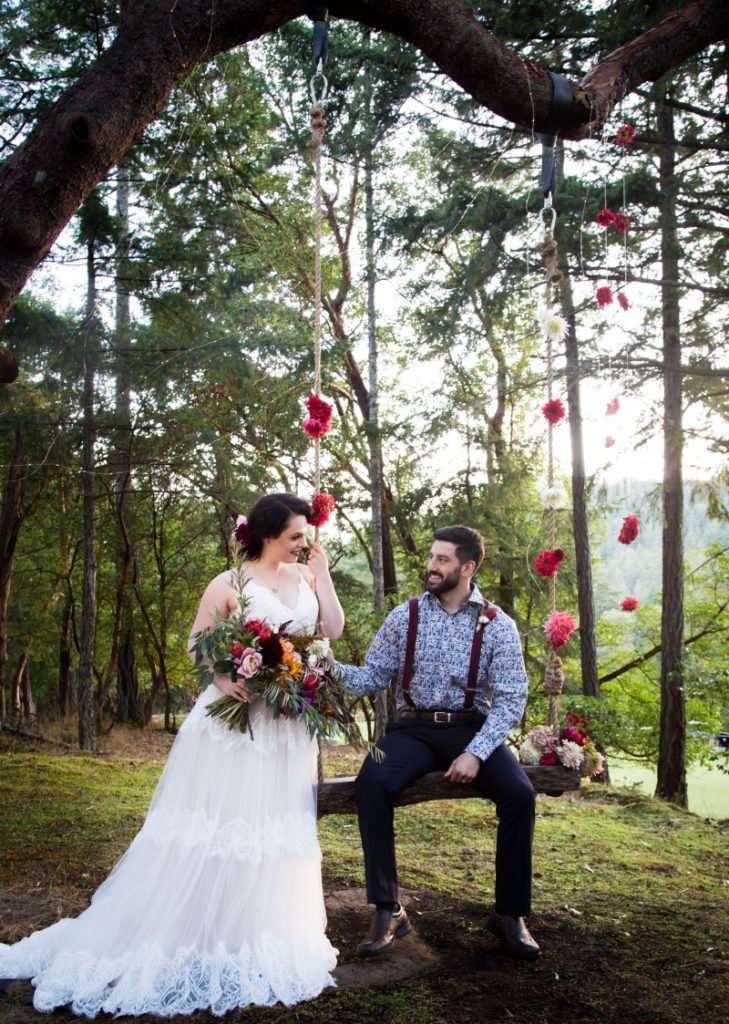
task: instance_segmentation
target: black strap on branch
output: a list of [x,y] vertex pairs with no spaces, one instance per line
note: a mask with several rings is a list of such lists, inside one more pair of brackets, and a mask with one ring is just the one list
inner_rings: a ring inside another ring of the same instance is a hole
[[316,68],[320,69],[326,61],[328,54],[328,7],[323,5],[315,5],[310,9],[309,16],[314,23],[313,48],[314,63]]
[[545,199],[550,195],[554,198],[556,191],[556,167],[555,144],[557,135],[564,121],[565,116],[572,106],[573,100],[573,94],[567,79],[563,76],[550,71],[549,74],[552,81],[552,95],[547,123],[544,130],[536,134],[542,145],[542,161],[541,186]]

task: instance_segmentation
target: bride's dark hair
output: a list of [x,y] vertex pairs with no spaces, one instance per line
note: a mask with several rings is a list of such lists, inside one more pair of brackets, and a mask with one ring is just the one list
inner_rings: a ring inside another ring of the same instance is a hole
[[249,513],[247,522],[249,537],[245,546],[246,555],[251,560],[258,559],[262,553],[264,539],[279,537],[293,516],[301,515],[308,519],[312,512],[311,505],[303,499],[288,493],[267,494],[255,503]]

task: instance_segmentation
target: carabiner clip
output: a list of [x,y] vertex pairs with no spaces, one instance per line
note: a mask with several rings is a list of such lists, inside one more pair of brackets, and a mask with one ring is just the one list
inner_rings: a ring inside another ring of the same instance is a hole
[[[553,234],[556,222],[557,214],[556,210],[552,204],[552,193],[550,192],[545,198],[543,207],[538,216],[538,220],[544,228],[546,233]],[[545,215],[551,215],[551,221],[548,228]]]
[[[327,97],[329,84],[327,78],[323,72],[323,61],[320,59],[317,66],[317,70],[310,80],[309,87],[310,95],[313,106],[322,106]],[[317,95],[317,82],[321,82],[321,93]]]

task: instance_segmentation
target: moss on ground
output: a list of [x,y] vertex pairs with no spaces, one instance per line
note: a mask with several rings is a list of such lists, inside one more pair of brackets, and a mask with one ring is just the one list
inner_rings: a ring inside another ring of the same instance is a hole
[[[630,793],[588,785],[578,797],[539,798],[536,832],[533,930],[545,952],[537,964],[524,964],[507,957],[483,927],[492,888],[496,818],[490,803],[478,801],[444,801],[400,809],[396,816],[401,885],[409,892],[410,909],[421,937],[442,957],[442,968],[420,979],[383,988],[326,993],[314,1002],[291,1008],[253,1009],[229,1014],[229,1021],[340,1024],[461,1024],[495,1020],[534,1024],[715,1024],[729,1020],[729,825],[707,822],[671,805]],[[0,940],[17,936],[19,926],[46,924],[83,905],[140,826],[164,762],[124,756],[97,758],[73,754],[61,756],[17,749],[0,755],[2,790],[0,888],[13,897],[0,921]],[[329,891],[363,886],[362,860],[355,818],[329,817],[320,822],[325,887]],[[0,1000],[0,1024],[39,1024],[48,1018],[31,1010],[29,985],[17,982]],[[329,751],[327,774],[353,774],[361,757],[348,750]],[[348,933],[347,921],[331,922],[345,962],[360,936]],[[55,1021],[72,1021],[71,1015],[58,1010]],[[208,1014],[195,1014],[195,1021],[213,1021]]]

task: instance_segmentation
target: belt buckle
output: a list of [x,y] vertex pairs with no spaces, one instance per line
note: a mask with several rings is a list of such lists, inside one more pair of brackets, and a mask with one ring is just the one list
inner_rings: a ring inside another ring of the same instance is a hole
[[450,724],[451,718],[450,712],[444,711],[435,711],[433,714],[433,719],[434,723]]

